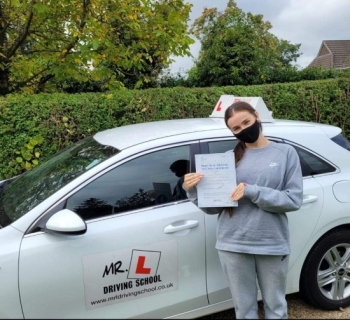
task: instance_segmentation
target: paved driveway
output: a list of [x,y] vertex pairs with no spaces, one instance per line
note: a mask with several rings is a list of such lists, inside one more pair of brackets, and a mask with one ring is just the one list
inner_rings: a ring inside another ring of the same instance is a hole
[[[289,318],[292,319],[350,319],[350,306],[342,311],[325,311],[317,309],[306,303],[302,300],[299,294],[287,295],[287,299],[289,308]],[[229,310],[200,318],[202,320],[227,319],[235,319],[234,312],[235,310],[231,309]],[[262,302],[259,302],[259,311],[260,319],[264,319],[264,315],[262,306]]]

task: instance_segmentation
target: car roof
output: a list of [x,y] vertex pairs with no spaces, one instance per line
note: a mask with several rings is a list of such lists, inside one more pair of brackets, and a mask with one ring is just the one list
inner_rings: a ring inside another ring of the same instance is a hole
[[[158,139],[174,136],[206,131],[220,130],[227,129],[223,118],[193,118],[191,119],[185,119],[167,120],[150,122],[128,125],[106,130],[93,135],[95,140],[104,145],[109,145],[121,150],[131,147],[135,145]],[[281,120],[275,119],[275,122],[267,122],[263,124],[264,128],[269,127],[297,127],[299,130],[303,127],[320,127],[328,136],[332,137],[341,132],[339,128],[334,126],[310,122],[287,120]]]

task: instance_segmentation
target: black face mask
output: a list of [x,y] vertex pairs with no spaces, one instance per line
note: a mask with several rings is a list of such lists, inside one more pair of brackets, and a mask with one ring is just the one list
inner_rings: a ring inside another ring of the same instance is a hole
[[261,125],[259,121],[257,119],[252,125],[246,128],[240,132],[236,134],[234,134],[237,139],[238,139],[245,143],[252,143],[256,142],[258,138],[260,133]]

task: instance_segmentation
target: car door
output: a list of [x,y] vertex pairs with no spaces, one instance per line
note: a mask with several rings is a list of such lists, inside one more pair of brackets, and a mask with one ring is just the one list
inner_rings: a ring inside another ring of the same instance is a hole
[[[307,170],[303,169],[303,179],[304,201],[302,206],[298,211],[287,213],[291,240],[291,253],[289,263],[289,270],[293,265],[306,244],[316,225],[322,209],[323,201],[323,190],[319,183],[311,176]],[[209,304],[215,304],[232,298],[228,287],[228,283],[222,271],[216,248],[215,247],[216,239],[216,233],[217,215],[206,215],[205,218],[207,248],[206,246],[207,264],[207,281]],[[237,140],[230,138],[221,138],[223,139],[210,140],[201,142],[201,153],[219,153],[234,149],[235,145],[237,144]],[[276,139],[270,139],[279,143],[283,141]]]
[[25,318],[128,318],[132,317],[153,318],[161,318],[203,307],[208,305],[205,276],[205,242],[204,213],[176,190],[182,178],[175,176],[181,166],[182,173],[190,171],[191,149],[199,148],[197,143],[166,147],[144,152],[127,159],[113,168],[103,172],[96,178],[65,198],[61,206],[78,214],[87,222],[87,232],[82,235],[54,235],[42,232],[26,235],[21,245],[19,267],[19,283],[22,305]]

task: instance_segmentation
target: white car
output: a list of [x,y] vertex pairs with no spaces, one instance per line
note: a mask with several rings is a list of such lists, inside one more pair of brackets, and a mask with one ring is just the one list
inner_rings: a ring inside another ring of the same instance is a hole
[[[194,155],[202,153],[222,153],[234,148],[236,140],[224,124],[223,113],[234,97],[224,95],[216,106],[210,118],[161,121],[125,126],[104,131],[80,141],[52,157],[34,169],[18,177],[0,192],[0,318],[193,318],[232,308],[231,295],[215,249],[217,215],[207,215],[187,199],[179,187],[183,173],[195,170]],[[257,98],[247,98],[262,116],[264,133],[271,141],[290,144],[298,151],[303,173],[304,201],[299,211],[288,213],[291,241],[291,249],[287,293],[301,292],[309,302],[323,309],[334,309],[350,305],[350,144],[342,135],[339,127],[312,123],[272,119],[262,100]]]

